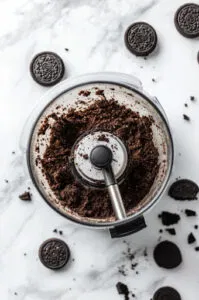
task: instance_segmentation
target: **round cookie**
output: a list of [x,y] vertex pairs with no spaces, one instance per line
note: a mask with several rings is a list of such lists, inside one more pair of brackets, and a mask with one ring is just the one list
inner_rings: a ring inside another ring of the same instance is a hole
[[182,179],[175,181],[170,187],[168,192],[169,196],[177,200],[182,200],[180,201],[187,200],[195,200],[198,192],[199,192],[199,188],[197,184],[194,182],[188,179]]
[[68,261],[70,256],[70,252],[69,248],[65,242],[59,239],[55,238],[52,238],[47,240],[42,243],[39,249],[39,256],[40,260],[45,267],[55,270],[64,267]]
[[124,38],[126,47],[128,48],[130,52],[131,52],[137,56],[146,56],[153,52],[157,44],[157,36],[156,32],[152,26],[147,23],[143,22],[138,22],[129,26],[126,31],[125,34]]
[[163,268],[170,269],[175,268],[181,264],[182,260],[182,256],[180,250],[177,245],[169,241],[162,241],[164,242],[160,242],[155,248],[153,254],[154,259],[158,266]]
[[57,84],[63,77],[65,70],[64,64],[62,60],[56,53],[50,52],[41,52],[34,57],[30,65],[30,71],[32,76],[35,81],[41,85],[46,86],[51,86]]
[[178,8],[178,9],[175,14],[174,19],[174,21],[176,28],[180,34],[184,36],[184,37],[191,38],[199,37],[199,5],[192,3],[187,3]]
[[174,288],[166,286],[167,287],[162,287],[156,291],[154,295],[152,300],[181,300],[181,297],[177,290],[174,289]]

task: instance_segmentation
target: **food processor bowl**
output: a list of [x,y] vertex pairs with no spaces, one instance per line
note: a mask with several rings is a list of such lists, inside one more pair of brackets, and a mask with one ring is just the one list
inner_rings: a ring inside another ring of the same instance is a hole
[[[112,237],[121,237],[137,231],[145,227],[144,214],[151,207],[159,200],[166,186],[171,173],[173,162],[173,144],[170,130],[166,116],[163,109],[157,99],[150,96],[144,92],[140,81],[129,75],[118,73],[93,73],[69,79],[59,84],[43,97],[31,115],[25,127],[26,134],[29,131],[29,137],[27,143],[22,145],[23,150],[26,151],[27,158],[27,162],[29,173],[37,189],[45,201],[55,210],[65,217],[77,223],[95,228],[109,228]],[[71,108],[85,109],[85,104],[81,104],[81,95],[80,91],[85,90],[91,92],[87,98],[86,105],[90,105],[99,98],[94,92],[96,88],[103,90],[107,100],[114,98],[118,103],[127,107],[143,116],[151,116],[154,121],[152,125],[153,138],[153,142],[159,154],[159,170],[148,194],[139,202],[137,206],[131,209],[125,219],[121,220],[116,220],[113,216],[105,219],[85,217],[79,215],[70,209],[62,206],[49,185],[47,180],[38,163],[38,156],[42,157],[49,142],[50,136],[50,129],[46,130],[44,137],[38,134],[41,126],[47,116],[55,112],[59,114],[63,114],[63,106],[66,112]]]

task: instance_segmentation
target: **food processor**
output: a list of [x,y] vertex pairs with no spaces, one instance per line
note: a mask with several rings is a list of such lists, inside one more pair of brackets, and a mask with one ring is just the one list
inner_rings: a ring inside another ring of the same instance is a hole
[[[44,200],[56,211],[66,218],[74,222],[94,228],[102,228],[109,229],[112,238],[122,237],[147,227],[144,218],[144,213],[159,200],[168,182],[171,173],[173,162],[173,144],[171,134],[166,116],[157,98],[149,96],[143,89],[140,81],[134,77],[129,75],[118,73],[92,73],[69,79],[59,84],[44,96],[40,101],[35,109],[32,113],[25,127],[26,140],[23,135],[21,146],[23,150],[26,154],[27,160],[28,171],[38,191]],[[129,212],[125,211],[124,205],[120,189],[120,184],[125,181],[129,163],[129,153],[124,141],[114,134],[108,131],[100,130],[92,130],[83,134],[77,138],[73,146],[70,156],[70,166],[73,176],[83,185],[89,189],[107,189],[114,213],[114,217],[104,218],[100,218],[86,217],[79,215],[71,209],[61,205],[59,200],[51,188],[39,163],[39,159],[44,155],[47,146],[50,140],[50,129],[46,130],[45,134],[41,136],[39,133],[41,127],[44,123],[46,117],[56,112],[59,116],[71,109],[82,110],[96,101],[100,96],[95,94],[96,89],[103,91],[103,95],[107,101],[114,99],[119,105],[123,105],[128,108],[136,112],[141,116],[146,116],[153,119],[152,129],[153,135],[153,142],[158,152],[158,162],[159,168],[157,174],[148,194],[134,207]],[[81,93],[84,90],[89,93],[84,102],[85,98]]]

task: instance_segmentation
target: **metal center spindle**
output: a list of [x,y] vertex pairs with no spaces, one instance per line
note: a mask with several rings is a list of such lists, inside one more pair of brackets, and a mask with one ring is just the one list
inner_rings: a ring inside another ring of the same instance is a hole
[[91,162],[97,169],[101,169],[103,173],[105,182],[107,188],[116,217],[120,220],[124,219],[126,216],[126,214],[121,195],[118,185],[113,172],[111,164],[113,159],[113,155],[111,150],[106,146],[102,145],[99,145],[92,149],[90,156],[90,160]]

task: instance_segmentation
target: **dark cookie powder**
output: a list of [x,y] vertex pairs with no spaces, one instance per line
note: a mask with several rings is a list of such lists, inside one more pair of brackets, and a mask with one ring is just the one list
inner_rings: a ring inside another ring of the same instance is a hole
[[[152,137],[153,135],[151,127],[153,121],[152,117],[140,116],[138,113],[118,104],[114,99],[107,101],[104,96],[103,91],[99,90],[98,93],[104,97],[102,100],[98,100],[83,110],[70,109],[69,111],[54,119],[54,123],[51,127],[50,141],[41,160],[42,167],[42,171],[46,177],[51,188],[59,200],[62,207],[66,207],[80,215],[85,217],[104,218],[112,216],[113,212],[110,199],[106,190],[99,190],[89,189],[85,187],[74,178],[71,172],[70,163],[71,150],[78,137],[92,130],[100,130],[110,132],[114,134],[124,141],[129,152],[129,167],[126,179],[120,186],[125,208],[127,212],[138,204],[150,190],[159,168],[158,161],[158,152],[154,145]],[[39,134],[45,134],[42,130]]]

